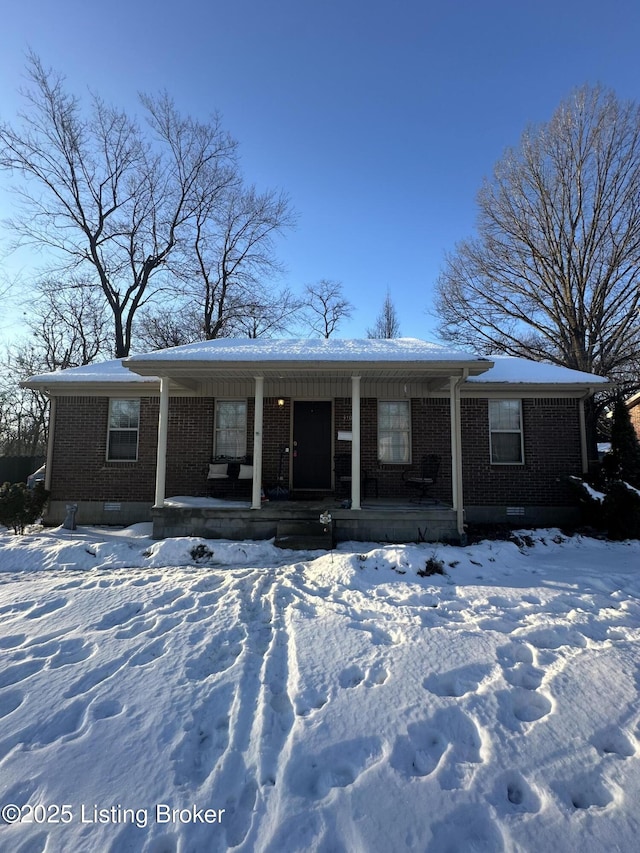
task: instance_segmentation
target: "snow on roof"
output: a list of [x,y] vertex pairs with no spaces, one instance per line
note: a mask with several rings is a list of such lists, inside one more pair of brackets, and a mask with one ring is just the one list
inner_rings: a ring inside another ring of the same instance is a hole
[[123,366],[123,359],[116,359],[104,362],[99,362],[79,367],[70,368],[33,376],[26,381],[30,384],[81,383],[156,383],[160,381],[155,377],[137,375]]
[[338,339],[232,339],[224,338],[182,346],[34,376],[24,383],[31,387],[61,383],[88,383],[93,384],[128,383],[158,384],[158,377],[141,375],[134,372],[137,364],[157,362],[160,373],[163,364],[179,362],[263,362],[274,361],[327,362],[454,362],[495,364],[480,375],[467,378],[469,383],[551,384],[568,385],[596,385],[608,382],[605,377],[521,358],[497,355],[485,358],[449,349],[441,345],[413,338],[348,340]]
[[497,355],[489,357],[495,365],[486,372],[478,376],[469,377],[467,381],[471,383],[503,383],[526,384],[583,384],[594,385],[608,382],[607,378],[593,374],[555,365],[533,361],[528,359],[517,357]]
[[128,361],[134,362],[215,361],[335,361],[358,362],[375,361],[487,361],[487,359],[468,353],[451,350],[444,346],[414,338],[380,339],[242,339],[221,338],[160,350],[155,352],[132,356]]

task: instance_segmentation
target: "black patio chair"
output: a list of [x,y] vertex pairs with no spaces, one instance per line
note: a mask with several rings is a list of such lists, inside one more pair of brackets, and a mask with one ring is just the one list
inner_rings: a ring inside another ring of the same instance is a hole
[[[419,468],[410,469],[403,472],[403,480],[410,489],[415,489],[418,493],[417,497],[411,498],[411,502],[421,503],[428,499],[428,494],[437,481],[441,460],[439,455],[435,454],[427,454],[422,459]],[[429,498],[435,503],[437,502],[436,498]]]

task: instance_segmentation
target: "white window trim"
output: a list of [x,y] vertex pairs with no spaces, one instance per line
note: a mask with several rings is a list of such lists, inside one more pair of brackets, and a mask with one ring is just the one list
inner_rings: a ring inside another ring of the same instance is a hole
[[[488,403],[489,439],[489,448],[490,464],[497,466],[525,466],[524,441],[523,415],[522,400],[517,398],[519,406],[519,422],[520,426],[519,430],[511,429],[493,429],[491,422],[491,409],[490,402],[512,401],[513,398],[500,397],[502,398],[490,399]],[[493,456],[493,450],[492,435],[495,433],[514,434],[518,433],[520,437],[520,461],[494,461]]]
[[245,407],[244,440],[244,450],[242,454],[236,458],[240,459],[246,457],[247,453],[248,439],[248,402],[247,398],[216,398],[214,406],[213,441],[213,454],[214,458],[225,454],[219,454],[217,447],[217,441],[218,429],[217,425],[218,419],[217,420],[218,407],[220,403],[244,403]]
[[[112,463],[128,463],[137,462],[139,457],[140,425],[140,398],[130,397],[113,397],[109,399],[109,404],[107,424],[107,434],[105,454],[106,461]],[[133,430],[133,427],[111,427],[112,404],[119,401],[136,402],[138,405],[138,422],[135,428],[136,434],[136,446],[135,457],[130,459],[114,458],[110,457],[109,453],[111,444],[110,437],[112,432],[129,432]]]
[[[378,464],[383,465],[397,466],[411,464],[412,456],[412,408],[410,400],[387,399],[377,399],[377,432],[376,439],[377,443],[376,452]],[[387,461],[380,458],[380,403],[402,403],[408,407],[408,459],[405,461]]]

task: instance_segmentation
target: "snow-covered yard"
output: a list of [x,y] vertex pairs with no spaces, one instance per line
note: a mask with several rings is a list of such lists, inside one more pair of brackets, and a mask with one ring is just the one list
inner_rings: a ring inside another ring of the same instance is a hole
[[[0,537],[0,800],[6,811],[0,825],[0,850],[21,853],[61,851],[273,851],[345,851],[637,851],[640,828],[640,544],[563,538],[557,531],[538,531],[528,543],[488,542],[466,548],[425,545],[384,546],[349,543],[333,553],[281,552],[268,543],[233,543],[178,539],[153,543],[142,526],[118,532],[97,529]],[[443,562],[446,575],[419,576],[433,556]]]

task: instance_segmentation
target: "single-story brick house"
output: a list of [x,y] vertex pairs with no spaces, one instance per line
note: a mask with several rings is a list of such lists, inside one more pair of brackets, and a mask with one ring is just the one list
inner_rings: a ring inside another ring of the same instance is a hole
[[[52,491],[46,522],[61,523],[68,503],[78,504],[78,522],[124,524],[154,519],[154,535],[193,535],[236,538],[270,538],[286,514],[317,513],[311,502],[324,499],[331,512],[336,538],[397,541],[463,537],[465,522],[519,522],[523,524],[558,524],[570,521],[577,509],[565,478],[588,470],[583,401],[608,383],[601,377],[518,358],[474,356],[416,339],[328,340],[217,339],[33,377],[23,384],[49,393],[52,408],[45,484]],[[441,465],[426,502],[409,502],[418,495],[409,482],[429,454]]]

